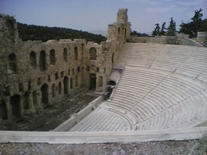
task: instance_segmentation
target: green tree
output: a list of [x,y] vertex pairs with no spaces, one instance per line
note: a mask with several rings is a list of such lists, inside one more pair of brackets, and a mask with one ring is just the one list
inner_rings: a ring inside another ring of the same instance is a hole
[[166,23],[165,21],[162,25],[162,26],[161,30],[160,35],[165,35],[166,33]]
[[154,36],[160,35],[160,27],[158,23],[156,25],[155,23],[155,28],[153,32],[152,33],[153,37]]
[[167,33],[168,36],[175,36],[176,30],[176,23],[173,19],[172,17],[171,20],[167,30],[168,30]]
[[200,9],[199,10],[195,10],[194,16],[191,18],[192,20],[193,25],[192,23],[193,26],[192,27],[193,29],[192,30],[194,34],[193,34],[195,38],[197,35],[197,33],[201,27],[203,13],[201,12],[204,10]]
[[205,22],[204,21],[206,20],[202,21],[203,14],[202,11],[204,10],[200,9],[199,10],[195,10],[194,12],[194,16],[191,18],[191,22],[187,23],[182,23],[180,26],[180,32],[182,33],[189,34],[191,38],[192,37],[196,37],[197,36],[197,32],[200,31],[204,31],[206,30],[205,26]]

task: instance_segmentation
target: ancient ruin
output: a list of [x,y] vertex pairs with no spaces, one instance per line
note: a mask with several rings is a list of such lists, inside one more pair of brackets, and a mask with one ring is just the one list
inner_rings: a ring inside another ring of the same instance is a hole
[[65,95],[74,93],[83,88],[85,88],[99,92],[104,92],[105,90],[107,81],[112,69],[113,64],[118,55],[119,51],[130,35],[130,24],[128,23],[127,10],[122,8],[118,13],[117,22],[109,26],[108,32],[109,32],[108,40],[106,42],[102,42],[100,45],[92,42],[86,42],[86,40],[80,39],[73,40],[65,39],[57,41],[55,40],[50,40],[46,42],[32,41],[27,41],[23,42],[18,36],[17,24],[14,18],[2,15],[0,17],[1,32],[0,53],[1,70],[0,93],[0,105],[1,109],[0,116],[0,121],[15,121],[19,118],[24,117],[24,115],[34,115],[43,109],[57,101],[61,100]]
[[[0,131],[0,143],[7,142],[36,143],[49,143],[72,144],[82,145],[85,144],[92,144],[94,149],[96,144],[109,143],[127,143],[127,147],[132,147],[129,144],[136,142],[147,142],[156,141],[153,143],[148,143],[147,146],[152,148],[159,141],[171,141],[167,143],[171,148],[167,152],[171,149],[176,150],[181,154],[199,150],[189,150],[198,142],[190,140],[203,138],[207,133],[207,49],[197,42],[183,35],[178,35],[173,38],[138,38],[130,36],[131,29],[131,25],[128,21],[127,9],[119,9],[117,16],[117,21],[108,27],[108,36],[106,41],[99,44],[80,39],[71,40],[67,39],[58,40],[50,40],[46,42],[34,41],[23,41],[19,38],[15,19],[11,17],[3,15],[0,16],[0,70],[1,74],[0,83],[0,124],[6,122],[15,123],[21,118],[27,116],[28,119],[39,113],[46,113],[48,106],[55,104],[69,94],[73,95],[78,93],[83,88],[96,92],[99,96],[87,106],[79,112],[75,113],[51,132],[14,132]],[[88,146],[84,145],[81,151],[91,153],[93,149],[88,149]],[[180,145],[171,145],[172,139],[177,144],[177,141],[186,140]],[[116,150],[116,154],[129,154],[127,151],[120,153],[120,150]],[[143,151],[144,146],[142,146],[135,151]],[[150,150],[146,150],[149,154],[154,152]],[[47,144],[44,149],[52,146]],[[77,152],[81,150],[73,148]],[[36,147],[35,144],[29,147]],[[111,145],[110,148],[117,147]],[[100,149],[104,148],[99,145]],[[186,146],[181,148],[182,145]],[[162,145],[166,144],[158,143]]]

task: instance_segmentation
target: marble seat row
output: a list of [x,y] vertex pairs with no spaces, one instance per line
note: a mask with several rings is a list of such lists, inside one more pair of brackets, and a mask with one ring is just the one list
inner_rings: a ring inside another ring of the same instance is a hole
[[[195,97],[203,92],[207,89],[207,85],[202,85],[202,84],[191,79],[179,76],[172,74],[161,74],[161,72],[157,72],[153,70],[149,69],[142,69],[130,67],[126,68],[116,89],[112,98],[109,106],[113,106],[113,108],[120,107],[135,116],[138,124],[146,121],[151,118],[158,119],[154,122],[157,126],[162,127],[158,124],[163,124],[163,128],[170,125],[165,125],[177,113],[172,107],[180,106],[181,103],[189,98]],[[157,118],[156,115],[162,115],[162,117]],[[141,126],[136,127],[141,129]],[[200,97],[203,98],[202,94]],[[197,104],[193,102],[192,104]],[[150,123],[149,127],[152,125]]]
[[98,108],[73,128],[72,131],[115,131],[138,130],[155,130],[171,128],[184,128],[196,126],[207,120],[207,48],[197,48],[186,46],[147,44],[134,44],[126,43],[119,55],[115,63],[115,66],[122,66],[123,71],[119,81],[113,92],[109,101],[105,104],[105,108]]
[[[133,65],[142,67],[147,68],[149,67],[160,70],[174,72],[174,70],[176,74],[180,74],[194,78],[198,77],[201,73],[207,72],[206,68],[207,64],[207,53],[205,48],[194,48],[186,46],[177,46],[177,47],[172,45],[168,46],[168,45],[162,47],[162,49],[158,48],[156,48],[157,46],[156,45],[152,45],[148,46],[146,45],[141,44],[137,45],[132,45],[130,46],[134,46],[130,51],[124,50],[121,52],[120,57],[117,62],[125,61],[127,65]],[[139,50],[138,48],[139,45]]]
[[71,129],[69,130],[72,131],[77,131],[81,132],[86,131],[126,131],[130,130],[130,126],[131,128],[129,121],[120,115],[116,113],[102,108],[99,108],[90,114]]
[[191,97],[177,105],[167,109],[161,113],[137,125],[137,129],[142,130],[158,129],[175,128],[193,127],[202,122],[206,120],[207,115],[206,110],[207,106],[206,102],[207,98],[207,92],[203,92],[195,96]]

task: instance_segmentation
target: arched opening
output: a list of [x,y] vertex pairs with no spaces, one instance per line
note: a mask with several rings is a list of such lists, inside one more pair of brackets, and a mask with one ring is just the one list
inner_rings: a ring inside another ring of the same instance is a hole
[[26,92],[23,97],[23,106],[25,110],[28,110],[30,108],[29,105],[29,94],[30,93]]
[[103,87],[103,77],[101,76],[99,76],[98,81],[98,87]]
[[40,53],[39,64],[40,70],[43,71],[47,70],[47,64],[46,59],[46,55],[45,51],[41,51]]
[[78,60],[78,47],[76,47],[75,46],[74,51],[75,60]]
[[34,70],[37,66],[37,61],[36,54],[33,50],[30,54],[30,63],[33,69],[34,67]]
[[52,97],[55,97],[55,84],[52,84]]
[[112,65],[114,62],[114,52],[112,55]]
[[118,35],[120,35],[120,30],[122,29],[118,28]]
[[90,74],[89,77],[90,81],[90,85],[89,89],[91,90],[95,90],[96,88],[96,74]]
[[82,61],[83,60],[84,54],[84,44],[81,44],[82,57]]
[[50,63],[51,65],[55,65],[56,61],[55,50],[53,49],[51,50],[50,51]]
[[45,108],[49,105],[48,94],[48,85],[47,84],[43,84],[41,87],[41,101],[44,108]]
[[70,78],[70,89],[73,89],[73,78]]
[[60,95],[62,92],[62,85],[60,81],[58,85],[58,91]]
[[81,47],[82,53],[84,50],[84,44],[82,42]]
[[8,119],[7,107],[5,102],[4,101],[0,101],[0,118],[4,120]]
[[68,77],[64,77],[63,84],[64,82],[64,94],[68,94],[68,83],[69,85],[68,81],[69,81]]
[[37,106],[37,92],[35,91],[33,91],[32,95],[33,105],[36,106]]
[[17,119],[21,118],[21,99],[20,95],[15,95],[11,97],[10,98],[10,106],[11,104],[12,112],[13,116]]
[[17,73],[18,68],[17,67],[17,61],[16,63],[17,59],[16,61],[16,55],[13,53],[8,56],[9,66],[9,71],[13,73]]
[[89,52],[90,60],[96,60],[97,56],[97,53],[96,48],[92,47],[93,48],[90,48]]
[[125,27],[124,37],[125,41],[127,36],[127,31]]
[[75,87],[78,87],[78,75],[76,75],[75,78]]
[[68,52],[67,48],[64,48],[63,53],[63,59],[66,63],[68,60]]

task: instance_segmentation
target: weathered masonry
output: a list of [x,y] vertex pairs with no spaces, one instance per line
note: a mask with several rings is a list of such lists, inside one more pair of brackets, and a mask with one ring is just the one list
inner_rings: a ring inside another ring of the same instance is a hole
[[22,41],[18,35],[17,25],[15,19],[12,17],[4,15],[0,15],[0,94],[0,121],[17,121],[26,115],[28,116],[32,116],[58,101],[60,101],[66,95],[76,93],[82,88],[87,88],[99,92],[103,92],[105,89],[107,81],[112,69],[113,63],[117,57],[120,49],[130,35],[130,22],[128,24],[127,9],[120,9],[117,16],[117,22],[109,26],[108,31],[108,41],[98,44],[81,39],[69,40],[71,39],[54,40],[50,40],[46,42],[36,41]]

